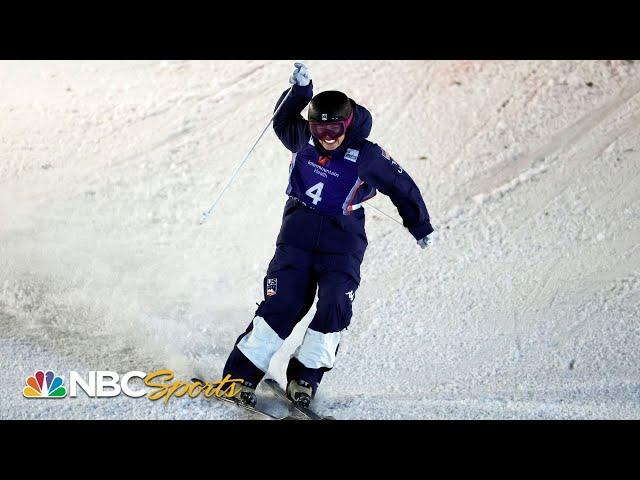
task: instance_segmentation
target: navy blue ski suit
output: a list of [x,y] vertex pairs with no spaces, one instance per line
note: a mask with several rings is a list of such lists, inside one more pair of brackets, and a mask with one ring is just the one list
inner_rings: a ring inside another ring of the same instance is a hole
[[[223,376],[229,374],[234,378],[241,378],[255,385],[263,378],[272,357],[313,304],[317,288],[318,298],[315,314],[306,332],[302,343],[290,360],[287,370],[287,379],[301,379],[310,383],[315,393],[324,373],[333,367],[342,331],[349,325],[352,314],[352,305],[360,280],[360,267],[367,245],[364,210],[360,204],[375,195],[377,191],[389,196],[401,216],[404,225],[417,241],[433,231],[426,206],[414,181],[381,147],[367,140],[372,126],[371,114],[367,109],[351,100],[354,111],[354,118],[343,142],[336,150],[328,152],[311,136],[308,122],[300,115],[313,96],[313,87],[311,83],[305,87],[294,85],[291,94],[274,119],[274,132],[292,155],[286,202],[280,231],[276,241],[276,250],[263,281],[264,297],[247,329],[237,340],[224,368]],[[276,108],[283,101],[286,91],[276,104]]]

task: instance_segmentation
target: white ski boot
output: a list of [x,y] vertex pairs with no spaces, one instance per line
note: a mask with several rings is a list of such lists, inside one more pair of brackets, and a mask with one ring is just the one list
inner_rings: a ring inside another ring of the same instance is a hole
[[255,408],[257,401],[257,397],[255,393],[255,386],[249,382],[246,381],[241,384],[234,384],[235,394],[231,399],[233,401],[239,404],[246,405],[250,407]]
[[308,382],[301,380],[290,380],[287,386],[286,395],[295,404],[304,408],[309,408],[310,403],[313,396],[312,386]]

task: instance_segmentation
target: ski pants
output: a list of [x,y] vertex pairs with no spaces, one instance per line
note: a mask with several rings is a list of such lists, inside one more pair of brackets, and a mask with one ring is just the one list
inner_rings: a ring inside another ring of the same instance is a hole
[[360,279],[359,273],[363,255],[350,254],[318,253],[279,243],[263,281],[264,300],[259,304],[252,321],[244,333],[237,340],[224,368],[223,377],[230,373],[233,378],[241,378],[257,386],[268,369],[272,357],[291,333],[296,324],[307,314],[314,302],[317,288],[318,298],[315,314],[305,334],[302,342],[290,360],[287,369],[287,380],[305,380],[311,384],[315,393],[324,373],[333,368],[342,332],[349,325],[352,314],[352,304]]

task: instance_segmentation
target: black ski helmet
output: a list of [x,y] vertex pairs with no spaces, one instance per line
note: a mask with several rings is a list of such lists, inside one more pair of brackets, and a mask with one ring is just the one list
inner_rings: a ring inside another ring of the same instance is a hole
[[347,95],[339,91],[325,91],[314,96],[309,105],[308,112],[308,120],[318,122],[346,121],[352,115],[352,105]]

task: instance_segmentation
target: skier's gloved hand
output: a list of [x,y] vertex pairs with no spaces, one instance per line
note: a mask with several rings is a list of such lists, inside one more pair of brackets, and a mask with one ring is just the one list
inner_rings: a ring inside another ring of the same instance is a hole
[[289,80],[289,83],[294,85],[305,86],[309,85],[311,78],[310,74],[307,68],[304,64],[300,62],[296,62],[294,65],[295,68]]
[[430,236],[428,235],[423,238],[417,241],[417,244],[423,249],[432,244],[432,238],[428,237]]

